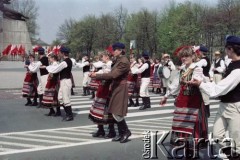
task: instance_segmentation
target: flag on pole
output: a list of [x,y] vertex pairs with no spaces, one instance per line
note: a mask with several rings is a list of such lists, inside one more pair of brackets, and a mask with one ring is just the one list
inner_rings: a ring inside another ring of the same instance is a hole
[[8,55],[10,53],[12,45],[10,44],[3,50],[2,54],[4,55]]

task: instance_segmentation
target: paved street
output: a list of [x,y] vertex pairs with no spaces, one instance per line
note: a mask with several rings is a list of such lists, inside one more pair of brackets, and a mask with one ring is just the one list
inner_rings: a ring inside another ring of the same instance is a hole
[[[127,117],[127,121],[132,132],[131,141],[125,144],[122,144],[111,142],[111,139],[96,138],[92,138],[91,134],[96,130],[96,126],[87,118],[92,101],[87,97],[80,96],[82,91],[79,87],[75,89],[76,95],[72,96],[72,101],[75,118],[73,122],[61,122],[62,117],[48,117],[44,115],[49,111],[45,109],[38,109],[34,107],[24,106],[25,102],[25,99],[21,98],[21,90],[0,90],[0,123],[2,127],[0,129],[0,159],[14,160],[29,159],[43,160],[54,159],[81,159],[86,160],[127,159],[131,159],[135,160],[142,159],[144,144],[142,140],[144,131],[159,131],[160,135],[164,131],[169,131],[171,127],[173,107],[173,103],[174,99],[169,99],[168,103],[163,107],[159,107],[160,96],[151,93],[152,108],[144,111],[141,111],[134,107],[129,108],[129,112]],[[209,119],[209,126],[211,131],[218,104],[217,100],[211,100],[211,116]],[[164,156],[158,150],[158,158],[162,160]],[[205,156],[204,151],[199,155],[203,158]]]

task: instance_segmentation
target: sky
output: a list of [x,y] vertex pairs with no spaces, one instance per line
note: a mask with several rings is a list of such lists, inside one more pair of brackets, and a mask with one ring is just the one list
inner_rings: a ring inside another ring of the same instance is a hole
[[[56,35],[58,31],[59,26],[63,24],[66,19],[72,18],[76,20],[80,20],[87,15],[95,15],[97,16],[103,13],[112,13],[118,8],[122,5],[123,7],[127,9],[129,13],[137,12],[143,8],[146,8],[150,10],[154,10],[161,11],[169,5],[169,0],[35,0],[36,4],[39,8],[38,13],[37,23],[39,27],[39,34],[38,38],[40,38],[44,41],[50,44],[56,39]],[[216,4],[217,0],[190,0],[190,1],[203,3],[208,5],[212,5]],[[180,3],[186,0],[175,0],[175,2]]]

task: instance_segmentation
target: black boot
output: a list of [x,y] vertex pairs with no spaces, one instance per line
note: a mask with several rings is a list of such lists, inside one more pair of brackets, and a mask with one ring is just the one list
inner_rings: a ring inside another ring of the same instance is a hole
[[147,109],[147,99],[146,98],[148,97],[142,97],[143,104],[139,109],[139,110],[143,110]]
[[103,126],[104,125],[98,125],[98,129],[97,132],[93,133],[92,136],[93,137],[104,137],[105,136],[105,132]]
[[50,108],[50,110],[48,114],[45,115],[47,116],[52,116],[56,113],[55,112],[53,108]]
[[210,109],[209,105],[205,105],[206,115],[208,119],[210,116]]
[[140,106],[139,102],[139,98],[136,98],[136,103],[133,105],[136,107]]
[[123,133],[124,131],[123,135],[120,140],[120,143],[125,143],[129,140],[128,139],[131,135],[131,131],[129,130],[125,120],[124,118],[121,122],[123,126]]
[[71,106],[66,106],[65,108],[64,106],[65,113],[66,111],[66,117],[62,120],[65,121],[73,121],[74,118],[73,117],[72,109]]
[[71,90],[71,95],[75,95],[72,87]]
[[151,108],[151,106],[150,97],[146,97],[146,108]]
[[30,98],[27,98],[27,104],[26,102],[25,106],[31,106],[32,104],[32,102]]
[[82,96],[87,96],[86,91],[86,87],[83,87],[83,92]]
[[163,87],[163,91],[160,95],[160,96],[164,96],[166,93],[166,87]]
[[152,88],[152,92],[154,92],[154,88]]
[[90,95],[90,91],[89,87],[86,87],[86,94],[89,95]]
[[104,137],[107,138],[112,138],[116,136],[115,127],[114,129],[114,124],[109,124],[109,133]]
[[121,140],[123,136],[124,132],[124,127],[122,121],[118,122],[117,123],[118,128],[118,132],[119,134],[111,140],[114,142],[116,142]]
[[54,117],[61,116],[61,112],[60,107],[56,107],[57,112],[54,114]]
[[133,102],[132,98],[129,98],[129,102],[128,107],[130,107],[134,106],[134,102]]
[[34,101],[32,105],[33,106],[38,106],[37,97],[38,97],[37,93],[34,97]]
[[37,108],[41,108],[42,106],[43,95],[39,95],[39,103],[37,107]]
[[90,99],[94,99],[95,97],[95,91],[91,91],[92,97],[91,95]]
[[160,92],[160,88],[157,88],[156,93],[157,94],[161,93]]

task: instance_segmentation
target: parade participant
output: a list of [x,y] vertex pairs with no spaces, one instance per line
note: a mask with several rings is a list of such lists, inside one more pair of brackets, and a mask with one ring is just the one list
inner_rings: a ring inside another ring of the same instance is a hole
[[158,78],[158,73],[157,72],[159,67],[161,66],[160,61],[157,57],[157,59],[155,59],[155,61],[153,73],[153,92],[155,87],[156,89],[156,94],[160,93],[161,92],[160,87],[161,89],[161,81],[159,77]]
[[[112,138],[116,136],[116,133],[114,127],[114,119],[112,115],[108,113],[108,106],[110,95],[110,88],[111,80],[101,80],[97,89],[96,98],[95,98],[91,108],[90,111],[89,117],[92,121],[98,125],[98,129],[97,132],[93,133],[92,137],[99,137]],[[101,52],[102,62],[103,62],[101,66],[102,69],[97,71],[96,73],[109,73],[111,70],[112,61],[110,59],[110,55],[105,51],[103,52]],[[105,133],[103,125],[106,125],[104,124],[109,124],[109,131],[107,135],[105,137]]]
[[150,98],[149,95],[148,88],[150,81],[150,75],[151,67],[149,59],[149,53],[146,51],[145,50],[142,54],[142,58],[144,62],[142,66],[138,69],[135,69],[135,71],[132,67],[131,72],[134,74],[140,74],[141,72],[141,80],[140,93],[140,97],[142,97],[143,104],[139,109],[139,110],[143,110],[149,108],[151,108]]
[[[42,103],[44,107],[49,108],[49,110],[50,110],[48,114],[45,115],[50,116],[61,116],[61,113],[58,101],[58,97],[59,83],[59,73],[54,74],[50,73],[48,77],[47,83],[45,89],[45,91],[43,95],[43,99]],[[48,66],[48,70],[51,71],[51,67],[54,69],[58,64],[58,59],[57,55],[56,55],[52,53],[48,56],[49,58],[49,62],[52,64]],[[53,107],[56,107],[57,112],[54,111]]]
[[[209,73],[210,69],[210,61],[208,57],[206,56],[208,51],[208,48],[204,47],[206,46],[201,45],[200,44],[198,52],[197,50],[196,53],[197,51],[197,56],[199,59],[200,60],[196,62],[196,64],[197,66],[203,68],[203,72],[204,76],[208,78],[210,77]],[[210,99],[208,95],[203,92],[200,93],[202,94],[205,106],[206,107],[208,116],[206,117],[210,117]]]
[[[134,106],[136,105],[140,105],[138,104],[134,104],[133,97],[132,97],[136,91],[136,85],[138,77],[138,75],[136,74],[132,74],[132,73],[130,70],[128,77],[128,88],[129,102],[128,107]],[[131,62],[130,68],[138,68],[138,65],[134,56],[131,56],[130,59],[130,64]],[[137,92],[136,94],[138,94]]]
[[221,57],[221,55],[220,51],[216,51],[214,52],[215,58],[215,59],[212,64],[209,72],[210,78],[210,80],[216,82],[214,83],[218,83],[222,78],[223,74],[225,70],[225,66],[224,61]]
[[38,81],[37,74],[36,72],[32,72],[28,69],[31,68],[33,68],[36,64],[35,60],[35,56],[31,54],[29,56],[29,61],[28,58],[25,62],[25,66],[24,66],[27,70],[27,72],[24,81],[22,91],[22,95],[27,98],[27,104],[26,102],[25,106],[32,106],[32,103],[31,98],[34,98],[34,104],[37,104],[37,95],[38,97],[37,91]]
[[[239,80],[240,74],[240,37],[232,36],[228,36],[226,40],[225,51],[227,53],[228,57],[232,59],[231,63],[227,66],[226,72],[222,80],[217,83],[213,82],[209,82],[205,83],[200,80],[195,79],[189,83],[193,85],[199,86],[200,89],[211,97],[220,97],[220,102],[217,114],[216,115],[213,127],[213,138],[217,138],[221,143],[225,136],[227,131],[229,131],[229,138],[233,139],[235,144],[235,148],[224,148],[224,152],[229,156],[229,152],[226,152],[232,150],[232,153],[236,153],[240,156],[240,129],[239,125],[240,119],[240,78]],[[240,158],[235,155],[237,160]]]
[[[46,68],[49,64],[48,59],[45,55],[45,51],[44,48],[40,47],[38,48],[39,60],[34,67],[29,70],[32,72],[38,72],[36,71],[40,70],[40,76],[38,88],[37,87],[39,98],[39,104],[38,108],[42,106],[43,92],[44,94],[46,83],[47,83],[48,75],[48,70],[47,72]],[[32,105],[36,105],[38,104],[34,104]]]
[[127,77],[130,70],[130,63],[126,56],[125,55],[125,45],[122,43],[116,42],[118,43],[113,44],[112,46],[114,53],[113,51],[114,58],[115,56],[115,61],[111,71],[112,72],[100,74],[93,73],[92,72],[91,77],[95,77],[100,80],[112,80],[112,85],[111,87],[112,91],[110,100],[109,105],[109,113],[112,113],[114,118],[117,122],[116,121],[118,128],[119,135],[112,139],[112,141],[120,141],[120,143],[124,143],[128,141],[128,139],[131,135],[131,133],[128,127],[124,118],[126,116],[128,109],[127,105],[128,101],[128,90]]
[[[176,68],[174,64],[170,58],[170,55],[165,53],[165,55],[164,53],[162,57],[163,61],[163,66],[165,66],[169,68],[171,72],[172,71],[177,69]],[[161,95],[165,95],[166,93],[167,88],[170,82],[168,78],[167,80],[164,76],[162,79],[163,89],[163,91]]]
[[71,79],[72,62],[72,61],[69,57],[70,49],[62,46],[60,49],[60,55],[64,60],[59,64],[54,67],[53,66],[49,67],[47,67],[47,69],[49,72],[54,74],[59,73],[60,77],[60,86],[58,94],[58,99],[61,107],[62,106],[63,106],[66,113],[66,117],[63,118],[63,121],[71,121],[74,119],[73,116],[71,104],[71,98],[70,100],[72,84]]
[[76,63],[76,66],[80,68],[83,68],[83,83],[82,81],[83,88],[83,92],[82,96],[86,96],[90,94],[90,92],[88,86],[88,85],[90,81],[89,73],[90,71],[90,64],[89,59],[87,54],[84,54],[82,58],[82,63]]
[[153,79],[154,73],[153,75],[154,70],[155,62],[153,59],[149,59],[150,63],[150,82],[148,86],[150,88],[152,88],[152,92],[154,92],[153,83]]
[[[173,121],[172,126],[171,145],[178,145],[175,140],[179,138],[183,138],[189,142],[190,148],[186,149],[193,149],[193,145],[192,140],[195,138],[208,138],[208,130],[207,117],[205,116],[206,112],[200,90],[196,87],[188,85],[187,82],[193,78],[197,78],[202,79],[203,77],[203,68],[196,66],[193,62],[195,57],[194,52],[191,46],[186,46],[181,48],[178,52],[178,54],[185,66],[180,72],[180,76],[179,81],[174,81],[178,83],[172,83],[169,87],[165,96],[161,99],[160,105],[164,105],[170,95],[177,95],[175,102],[175,107]],[[194,65],[196,67],[189,67]]]

